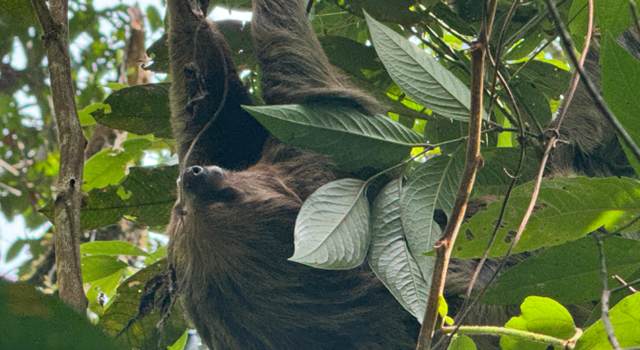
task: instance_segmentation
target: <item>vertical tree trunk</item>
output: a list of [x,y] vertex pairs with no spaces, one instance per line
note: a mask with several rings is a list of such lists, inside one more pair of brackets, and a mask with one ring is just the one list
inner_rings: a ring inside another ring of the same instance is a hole
[[49,7],[44,0],[32,0],[33,7],[44,32],[43,38],[48,58],[55,119],[57,127],[58,142],[60,149],[60,168],[56,185],[54,226],[55,224],[55,253],[58,289],[60,298],[67,304],[79,312],[84,312],[87,302],[83,289],[81,274],[79,252],[79,239],[81,234],[80,213],[82,198],[81,190],[84,161],[84,149],[86,142],[83,135],[76,109],[74,87],[71,75],[68,41],[68,0],[49,0]]

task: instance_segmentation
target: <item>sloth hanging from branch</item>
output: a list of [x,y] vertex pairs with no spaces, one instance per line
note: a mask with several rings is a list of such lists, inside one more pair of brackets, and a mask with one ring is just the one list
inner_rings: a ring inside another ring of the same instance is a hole
[[[214,24],[206,19],[207,1],[169,0],[169,42],[172,82],[171,93],[172,123],[181,163],[180,198],[174,209],[169,229],[170,235],[169,260],[175,272],[177,289],[187,313],[204,341],[212,349],[393,349],[413,347],[419,326],[412,316],[404,311],[372,273],[364,268],[346,271],[331,271],[316,269],[286,260],[293,255],[293,227],[303,201],[318,188],[336,178],[331,162],[327,157],[285,145],[273,139],[241,106],[252,104],[249,94],[238,78],[227,43]],[[262,75],[262,95],[267,104],[306,103],[345,104],[370,115],[380,111],[376,101],[352,85],[330,65],[306,17],[306,4],[301,0],[256,0],[253,4],[252,35]]]
[[[172,125],[177,144],[181,172],[178,186],[179,198],[174,208],[170,225],[169,261],[177,295],[204,342],[212,349],[408,349],[414,347],[419,325],[415,318],[405,311],[373,273],[364,266],[349,270],[321,270],[288,260],[294,253],[294,227],[303,202],[320,187],[341,177],[329,157],[280,143],[241,106],[252,105],[251,96],[239,79],[228,45],[216,25],[206,19],[208,0],[168,0]],[[331,65],[306,17],[307,2],[303,0],[253,0],[252,36],[261,74],[261,93],[266,104],[304,104],[308,106],[343,106],[369,116],[385,111],[375,99],[349,83],[347,78]],[[627,164],[599,165],[597,170],[590,167],[588,160],[598,152],[616,150],[616,161],[622,157],[619,146],[602,118],[591,111],[582,88],[560,132],[570,139],[586,136],[587,140],[561,149],[551,167],[557,173],[573,168],[585,173],[610,174],[628,170]],[[477,262],[453,260],[450,268],[446,290],[455,296],[464,293]],[[475,323],[502,325],[508,318],[506,307],[479,307],[469,320]],[[496,265],[489,261],[478,281],[485,284]]]

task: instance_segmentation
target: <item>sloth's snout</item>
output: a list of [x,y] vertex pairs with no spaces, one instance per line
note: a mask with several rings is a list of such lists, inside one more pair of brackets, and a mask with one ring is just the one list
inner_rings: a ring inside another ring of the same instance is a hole
[[224,170],[217,166],[209,166],[205,167],[196,165],[195,166],[191,166],[184,170],[182,177],[182,183],[184,190],[197,194],[198,192],[205,191],[216,190],[221,187],[224,176]]

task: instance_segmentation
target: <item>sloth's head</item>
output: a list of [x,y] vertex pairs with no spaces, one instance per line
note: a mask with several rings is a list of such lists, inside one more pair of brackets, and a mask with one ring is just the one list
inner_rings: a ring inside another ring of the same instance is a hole
[[185,169],[181,175],[180,184],[183,197],[179,214],[184,222],[183,234],[193,235],[197,239],[225,240],[230,239],[248,244],[270,238],[291,241],[296,217],[302,202],[296,193],[288,187],[274,166],[257,165],[241,171],[232,171],[223,169],[217,166],[192,166]]

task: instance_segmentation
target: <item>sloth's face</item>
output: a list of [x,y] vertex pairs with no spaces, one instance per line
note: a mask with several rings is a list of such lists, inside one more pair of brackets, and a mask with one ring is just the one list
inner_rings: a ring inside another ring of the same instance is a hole
[[216,166],[192,166],[184,170],[180,180],[183,198],[183,207],[178,209],[188,227],[200,237],[233,237],[243,240],[252,240],[276,234],[287,240],[291,240],[296,217],[302,203],[299,197],[285,185],[272,167],[254,167],[241,171],[229,171]]

